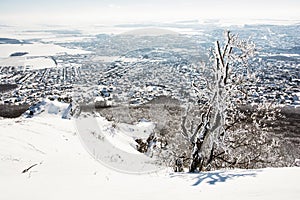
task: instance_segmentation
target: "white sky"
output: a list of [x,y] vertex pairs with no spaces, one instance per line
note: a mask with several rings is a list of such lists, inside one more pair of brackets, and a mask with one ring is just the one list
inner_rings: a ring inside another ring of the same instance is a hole
[[70,23],[74,24],[79,23],[117,23],[128,22],[167,21],[197,19],[273,19],[287,20],[291,19],[296,20],[300,20],[300,0],[281,0],[283,1],[273,0],[185,0],[181,1],[177,0],[148,0],[146,1],[140,0],[52,0],[0,0],[0,23],[10,22],[13,23]]

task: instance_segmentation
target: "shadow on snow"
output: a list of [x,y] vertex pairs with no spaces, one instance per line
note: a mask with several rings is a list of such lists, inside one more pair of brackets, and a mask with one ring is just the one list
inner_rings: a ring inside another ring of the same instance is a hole
[[234,178],[245,177],[256,177],[258,170],[254,171],[244,171],[233,173],[235,172],[221,172],[223,171],[217,172],[202,172],[198,174],[192,173],[177,173],[171,174],[171,178],[179,177],[180,178],[187,178],[187,176],[189,180],[196,180],[196,182],[191,186],[196,186],[201,184],[202,183],[207,183],[210,185],[214,185],[217,183],[222,183]]

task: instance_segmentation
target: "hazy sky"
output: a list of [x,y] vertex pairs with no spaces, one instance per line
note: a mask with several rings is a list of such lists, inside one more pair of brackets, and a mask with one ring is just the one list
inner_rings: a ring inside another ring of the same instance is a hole
[[255,19],[259,18],[272,19],[300,19],[300,0],[208,0],[149,0],[145,1],[141,0],[47,0],[0,0],[0,21],[5,21],[17,23],[44,23],[48,22],[57,23],[72,23],[89,22],[93,23],[120,22],[135,22],[180,20],[209,18],[210,19],[219,18],[224,19]]

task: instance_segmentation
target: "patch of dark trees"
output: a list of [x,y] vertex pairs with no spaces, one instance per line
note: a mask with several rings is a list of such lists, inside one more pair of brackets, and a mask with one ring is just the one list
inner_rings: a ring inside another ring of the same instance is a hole
[[1,104],[0,107],[0,117],[9,118],[16,118],[21,116],[30,106],[31,105],[25,104],[20,105],[8,104]]
[[18,87],[17,84],[0,84],[0,93],[6,92],[17,88]]

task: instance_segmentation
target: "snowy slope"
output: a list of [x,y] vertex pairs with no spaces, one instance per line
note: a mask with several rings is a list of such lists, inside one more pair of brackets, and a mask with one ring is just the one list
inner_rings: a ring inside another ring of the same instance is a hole
[[[231,170],[197,174],[173,173],[166,169],[155,173],[139,175],[120,173],[106,167],[95,160],[84,148],[74,126],[74,120],[63,119],[59,116],[45,113],[31,118],[4,119],[0,121],[0,200],[23,199],[31,199],[102,199],[198,199],[206,198],[227,200],[240,199],[287,199],[292,200],[300,199],[300,168],[289,168],[254,170]],[[128,127],[121,125],[119,130],[126,132]],[[21,172],[35,164],[37,164],[25,173]]]

